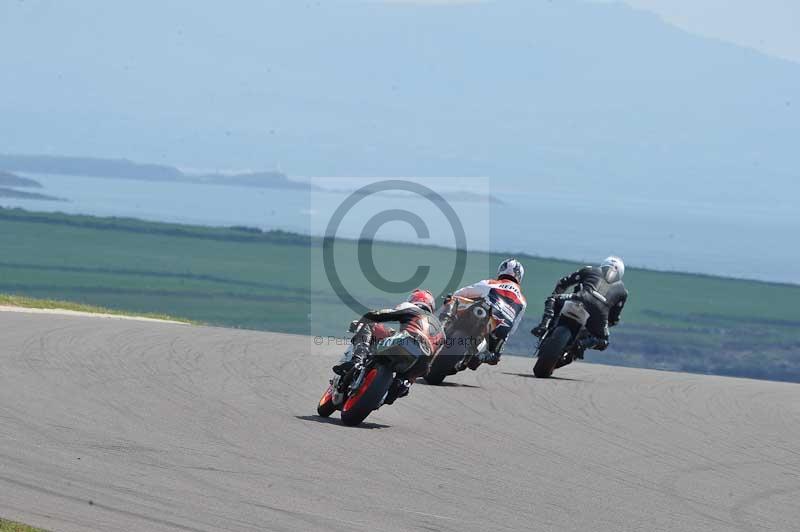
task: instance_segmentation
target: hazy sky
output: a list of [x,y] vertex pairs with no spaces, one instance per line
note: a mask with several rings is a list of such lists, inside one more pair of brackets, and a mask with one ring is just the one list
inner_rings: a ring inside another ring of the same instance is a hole
[[[757,49],[772,55],[800,62],[800,0],[589,0],[603,2],[622,2],[634,7],[656,13],[669,22],[690,32],[709,37],[716,38]],[[460,4],[486,0],[379,0],[377,1],[427,4]]]
[[[628,4],[578,0],[484,0],[470,6],[432,6],[432,0],[402,7],[379,0],[241,0],[234,3],[188,0],[141,0],[134,2],[31,0],[0,1],[0,152],[66,154],[117,157],[203,169],[280,169],[292,175],[502,175],[526,178],[533,172],[565,179],[598,174],[636,182],[644,174],[674,190],[673,176],[712,175],[725,181],[749,179],[753,167],[786,186],[795,182],[800,83],[800,62],[790,62],[679,29],[654,13]],[[693,0],[708,6],[721,0]]]
[[770,54],[800,62],[800,1],[796,0],[624,0],[631,6],[655,12],[671,23],[694,33],[721,39],[757,49]]

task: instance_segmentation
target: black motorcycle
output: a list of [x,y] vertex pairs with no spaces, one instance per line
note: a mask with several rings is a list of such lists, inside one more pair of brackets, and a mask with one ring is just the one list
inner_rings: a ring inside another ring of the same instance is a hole
[[445,345],[432,361],[428,373],[423,377],[427,383],[435,385],[441,384],[447,376],[453,375],[468,368],[474,370],[481,364],[478,356],[482,343],[489,332],[492,318],[492,306],[486,299],[471,299],[452,296],[440,311],[440,315],[447,339]]
[[585,308],[580,293],[573,293],[553,296],[556,300],[556,315],[551,321],[548,328],[539,339],[535,354],[537,360],[533,369],[534,375],[539,378],[547,378],[551,376],[554,370],[572,363],[576,359],[582,359],[585,347],[582,341],[591,335],[585,330],[585,326],[590,317],[589,311]]

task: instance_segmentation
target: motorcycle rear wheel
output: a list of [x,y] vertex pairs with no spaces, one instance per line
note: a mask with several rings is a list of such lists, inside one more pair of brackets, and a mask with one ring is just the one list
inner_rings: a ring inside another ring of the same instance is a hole
[[455,364],[462,358],[459,356],[438,354],[431,364],[427,374],[423,377],[426,382],[431,385],[438,385],[442,383],[447,376],[455,373],[454,368]]
[[565,351],[572,337],[571,331],[566,326],[558,326],[542,343],[539,350],[538,357],[533,369],[534,375],[539,378],[547,378],[551,376],[555,368]]
[[467,348],[465,342],[469,337],[463,332],[459,330],[454,330],[447,336],[448,340],[446,344],[433,360],[427,373],[423,378],[429,385],[438,385],[442,383],[446,377],[458,373],[456,366],[463,358]]
[[368,371],[360,388],[346,400],[342,408],[341,419],[343,424],[349,426],[359,425],[371,412],[379,407],[381,401],[386,394],[394,378],[393,371],[385,365],[378,365],[368,370]]

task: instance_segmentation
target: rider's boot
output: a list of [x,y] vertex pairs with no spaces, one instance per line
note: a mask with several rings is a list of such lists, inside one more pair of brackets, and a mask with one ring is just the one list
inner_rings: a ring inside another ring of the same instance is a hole
[[354,367],[356,360],[361,360],[369,351],[368,345],[360,343],[353,346],[352,351],[352,355],[342,360],[336,365],[332,367],[333,372],[338,375],[344,375]]
[[479,356],[472,356],[467,363],[466,367],[473,371],[477,370],[479,366],[480,366],[482,362]]
[[531,330],[531,333],[538,338],[540,338],[547,331],[550,326],[552,319],[553,318],[547,315],[544,315],[539,325],[538,325]]
[[384,404],[390,405],[394,403],[396,399],[404,397],[408,395],[410,391],[411,382],[405,379],[398,377],[396,377],[391,384],[387,393]]
[[555,316],[555,308],[556,300],[553,295],[545,300],[543,316],[539,325],[532,329],[531,333],[535,336],[540,338],[547,331],[551,324],[551,323]]
[[497,365],[500,359],[501,355],[500,353],[489,352],[488,351],[481,353],[478,357],[481,363],[485,363],[489,365]]
[[369,352],[370,344],[372,337],[372,332],[371,327],[363,325],[357,329],[357,331],[351,341],[353,346],[349,353],[336,365],[332,369],[335,374],[340,375],[344,375],[352,369],[356,360],[362,360]]
[[584,352],[588,349],[593,349],[602,348],[599,350],[602,350],[604,342],[607,347],[607,340],[593,335],[589,335],[582,339],[577,342],[577,347],[575,357],[582,360],[584,357]]

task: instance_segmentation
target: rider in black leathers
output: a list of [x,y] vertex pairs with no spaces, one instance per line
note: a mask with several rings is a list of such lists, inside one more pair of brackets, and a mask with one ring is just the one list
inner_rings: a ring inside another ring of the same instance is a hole
[[619,322],[621,314],[628,297],[628,293],[622,281],[625,269],[624,263],[620,258],[612,256],[607,258],[600,266],[587,266],[559,280],[552,294],[545,302],[545,310],[540,324],[531,331],[537,337],[542,336],[558,313],[563,302],[558,300],[554,296],[562,294],[571,286],[575,286],[573,293],[578,294],[590,316],[586,326],[589,336],[581,340],[581,352],[586,349],[605,350],[609,344],[609,327],[613,327]]

